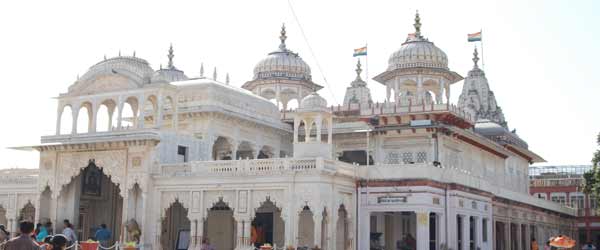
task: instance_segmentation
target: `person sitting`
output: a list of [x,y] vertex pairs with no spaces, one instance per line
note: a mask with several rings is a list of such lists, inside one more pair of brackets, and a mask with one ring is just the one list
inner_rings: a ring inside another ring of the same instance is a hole
[[96,231],[95,235],[95,239],[100,242],[100,244],[104,247],[109,247],[109,240],[111,239],[112,235],[111,231],[108,228],[107,230],[107,225],[103,223],[104,224],[101,224],[99,229]]
[[12,239],[7,242],[5,246],[5,250],[38,250],[41,248],[37,244],[31,237],[34,230],[34,225],[32,222],[24,221],[20,223],[19,228],[20,232],[20,236]]

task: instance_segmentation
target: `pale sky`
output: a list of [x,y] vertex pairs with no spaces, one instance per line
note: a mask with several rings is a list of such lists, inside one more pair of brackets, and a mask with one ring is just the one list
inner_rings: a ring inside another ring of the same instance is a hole
[[[109,57],[136,52],[137,56],[148,60],[155,69],[166,64],[169,43],[173,43],[175,51],[175,65],[191,77],[199,74],[200,63],[204,62],[207,75],[212,75],[212,67],[217,67],[221,81],[229,71],[233,85],[238,86],[251,79],[254,65],[268,53],[278,48],[280,23],[286,22],[288,34],[288,47],[298,53],[312,67],[313,81],[327,87],[319,93],[335,105],[342,101],[345,89],[355,77],[352,51],[368,42],[368,69],[370,78],[384,71],[390,54],[400,47],[407,34],[413,32],[414,13],[418,9],[421,15],[423,35],[447,53],[451,70],[465,76],[472,67],[472,52],[474,43],[467,43],[466,34],[483,30],[485,69],[487,77],[511,129],[516,128],[519,135],[529,143],[530,149],[542,156],[551,164],[588,164],[596,147],[595,139],[600,129],[600,84],[594,73],[600,60],[599,1],[385,1],[381,0],[357,1],[291,0],[316,58],[312,56],[288,5],[287,0],[149,1],[45,1],[0,1],[0,67],[1,77],[0,106],[4,119],[0,126],[0,168],[17,167],[38,167],[38,154],[5,149],[9,147],[39,144],[40,136],[54,134],[56,115],[56,101],[52,98],[63,92],[91,66],[101,60],[105,54]],[[384,101],[385,91],[381,84],[368,80],[375,101]],[[455,104],[462,87],[462,82],[452,86],[452,98]],[[323,72],[319,71],[316,60],[320,63]]]

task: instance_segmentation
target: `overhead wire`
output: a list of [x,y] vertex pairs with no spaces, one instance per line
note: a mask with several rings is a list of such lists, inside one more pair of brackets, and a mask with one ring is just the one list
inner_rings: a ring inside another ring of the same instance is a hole
[[308,48],[311,55],[315,61],[318,69],[325,83],[327,88],[328,88],[334,102],[335,103],[337,103],[337,100],[333,91],[333,90],[327,80],[324,72],[310,44],[302,26],[297,15],[291,2],[291,0],[287,0],[288,4],[288,5],[295,20],[300,30],[302,36]]

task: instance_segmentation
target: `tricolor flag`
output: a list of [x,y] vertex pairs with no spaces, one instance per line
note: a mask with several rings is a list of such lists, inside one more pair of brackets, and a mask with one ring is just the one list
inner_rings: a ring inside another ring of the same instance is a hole
[[482,32],[480,31],[481,32],[471,33],[473,34],[468,34],[468,42],[472,42],[481,41],[482,39]]
[[354,52],[353,57],[360,56],[366,56],[367,54],[367,48],[366,46],[361,48],[355,49],[354,48]]

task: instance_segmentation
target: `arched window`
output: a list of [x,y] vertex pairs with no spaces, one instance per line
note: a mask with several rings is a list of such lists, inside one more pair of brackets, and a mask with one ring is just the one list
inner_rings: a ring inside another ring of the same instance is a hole
[[83,104],[82,104],[78,112],[77,121],[77,133],[87,133],[90,131],[92,124],[92,107],[91,103],[87,102]]
[[72,133],[72,124],[73,116],[72,109],[70,105],[65,105],[62,110],[59,118],[60,120],[59,134],[68,134]]

